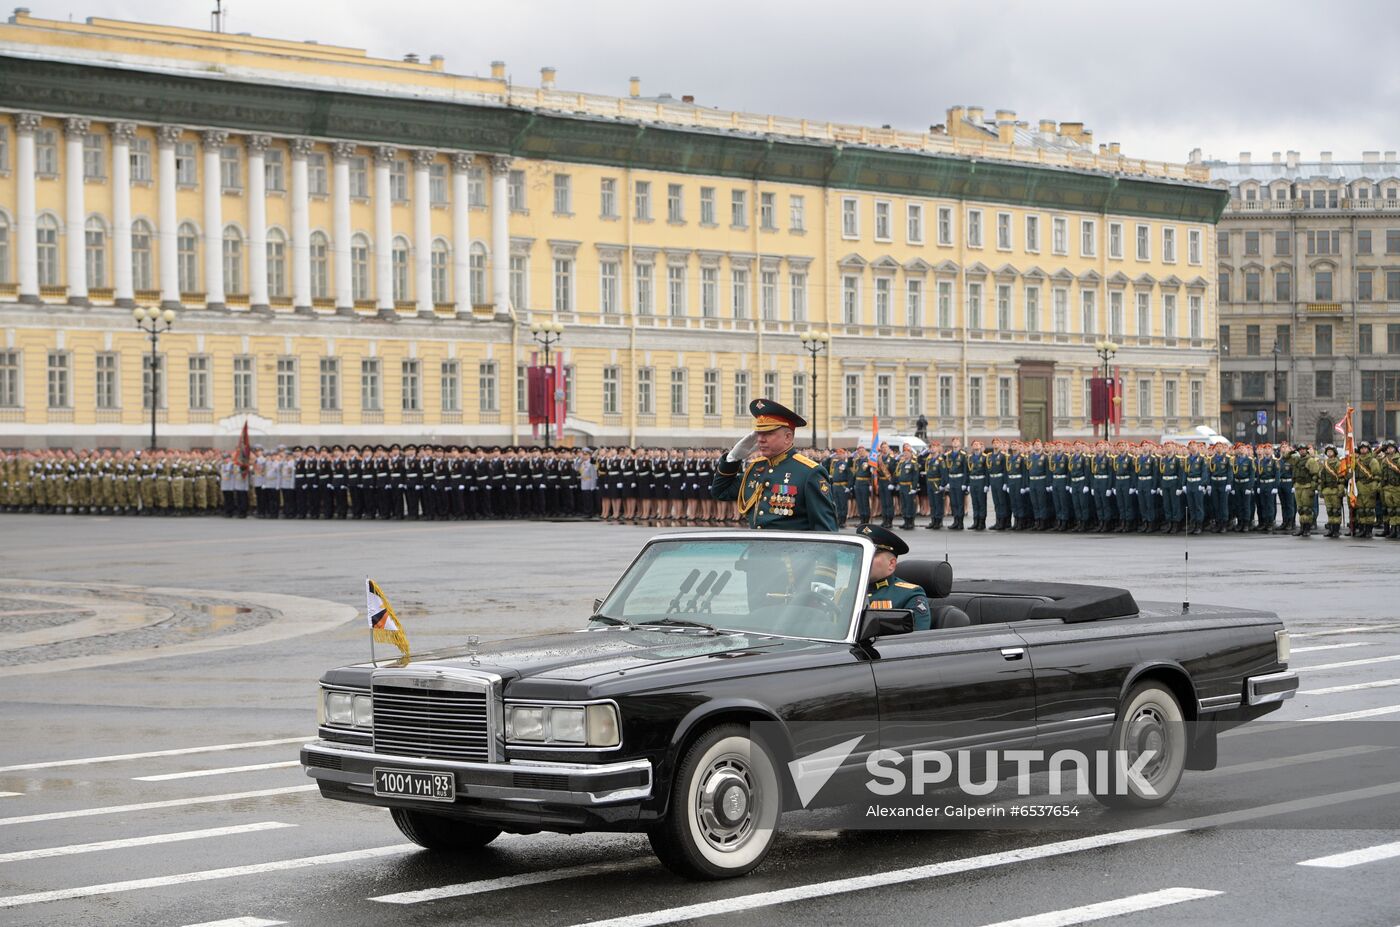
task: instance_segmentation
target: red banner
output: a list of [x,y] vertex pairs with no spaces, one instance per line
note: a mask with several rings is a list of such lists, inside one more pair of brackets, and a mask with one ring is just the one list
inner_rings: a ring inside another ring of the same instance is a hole
[[1095,377],[1090,379],[1091,419],[1092,424],[1099,425],[1106,423],[1119,424],[1121,420],[1121,384],[1118,377]]

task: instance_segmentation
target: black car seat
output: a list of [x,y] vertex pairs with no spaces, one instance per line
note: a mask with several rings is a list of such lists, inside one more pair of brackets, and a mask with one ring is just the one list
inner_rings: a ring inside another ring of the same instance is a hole
[[899,579],[921,586],[929,600],[931,615],[931,628],[935,630],[967,626],[972,623],[968,614],[957,606],[949,603],[940,604],[939,600],[946,599],[951,591],[953,580],[953,569],[948,561],[908,560],[899,562],[896,572]]

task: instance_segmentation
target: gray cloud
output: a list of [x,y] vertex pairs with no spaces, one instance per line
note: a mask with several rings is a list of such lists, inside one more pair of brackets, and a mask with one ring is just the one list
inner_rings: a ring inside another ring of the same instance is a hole
[[[1389,64],[1390,50],[1400,45],[1400,13],[1393,0],[1179,0],[1171,4],[1114,0],[865,0],[746,0],[695,2],[620,0],[399,1],[391,5],[365,0],[231,0],[228,31],[364,47],[376,56],[443,54],[456,73],[485,73],[492,58],[506,60],[513,80],[534,85],[541,65],[557,66],[562,88],[625,95],[629,75],[642,76],[644,93],[692,93],[702,105],[917,130],[942,121],[948,105],[973,104],[1017,110],[1019,119],[1083,120],[1101,142],[1120,141],[1129,155],[1182,161],[1193,146],[1225,158],[1247,149],[1264,158],[1271,149],[1333,150],[1339,158],[1357,157],[1362,149],[1399,148],[1394,116],[1400,105],[1400,70]],[[35,15],[54,18],[97,16],[206,27],[213,0],[28,0]]]

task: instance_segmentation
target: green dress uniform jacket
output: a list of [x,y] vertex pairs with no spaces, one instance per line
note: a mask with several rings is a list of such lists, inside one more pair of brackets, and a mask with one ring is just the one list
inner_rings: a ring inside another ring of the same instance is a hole
[[830,490],[829,476],[817,463],[804,455],[789,451],[770,459],[761,457],[747,464],[722,459],[716,469],[711,488],[712,497],[721,501],[737,501],[740,515],[754,529],[838,531],[836,513]]

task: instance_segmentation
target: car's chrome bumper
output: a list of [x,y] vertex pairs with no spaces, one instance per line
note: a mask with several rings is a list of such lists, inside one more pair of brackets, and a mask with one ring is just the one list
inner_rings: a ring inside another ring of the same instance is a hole
[[1295,696],[1299,683],[1297,673],[1287,670],[1260,676],[1249,677],[1246,681],[1246,704],[1253,706],[1281,702]]
[[457,798],[481,799],[493,802],[532,803],[541,805],[590,807],[637,803],[652,797],[652,764],[645,759],[599,764],[558,763],[537,761],[513,761],[497,763],[471,763],[417,758],[378,753],[373,750],[318,740],[304,745],[299,756],[307,775],[325,784],[333,783],[357,792],[373,794],[373,769],[380,768],[450,772],[455,776]]

